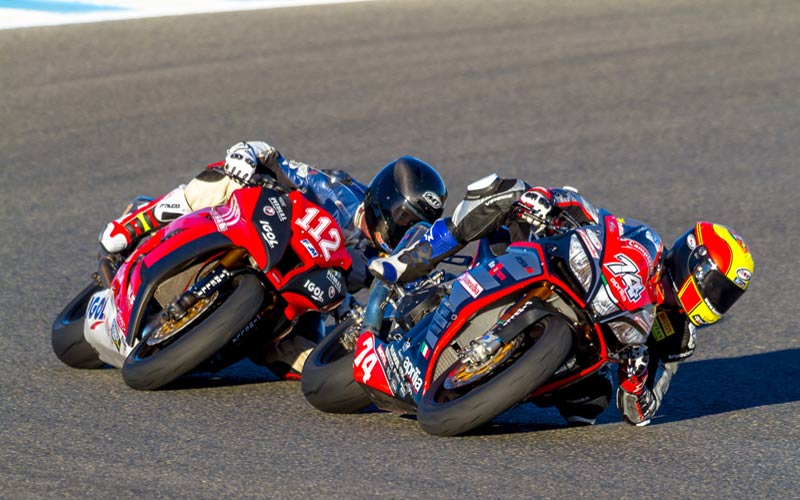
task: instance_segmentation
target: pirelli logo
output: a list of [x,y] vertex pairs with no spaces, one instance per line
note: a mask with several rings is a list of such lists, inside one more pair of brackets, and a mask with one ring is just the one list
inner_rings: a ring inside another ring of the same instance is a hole
[[651,332],[656,341],[660,341],[674,334],[674,330],[666,313],[662,311],[657,314],[656,320],[653,324]]

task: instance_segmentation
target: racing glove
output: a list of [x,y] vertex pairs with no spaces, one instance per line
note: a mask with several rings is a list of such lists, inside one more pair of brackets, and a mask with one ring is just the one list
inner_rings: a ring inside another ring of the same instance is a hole
[[258,165],[258,159],[256,150],[251,144],[244,142],[239,142],[227,150],[225,161],[223,168],[225,173],[244,184],[248,182],[255,172]]
[[538,236],[543,235],[547,227],[548,218],[553,209],[549,194],[546,189],[539,187],[534,187],[525,192],[516,203],[518,216],[530,224],[532,232]]

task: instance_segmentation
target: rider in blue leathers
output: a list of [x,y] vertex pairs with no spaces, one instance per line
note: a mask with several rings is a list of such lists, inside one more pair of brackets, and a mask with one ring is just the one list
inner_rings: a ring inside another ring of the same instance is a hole
[[[274,147],[262,141],[238,142],[228,149],[224,164],[210,166],[185,185],[181,185],[159,198],[145,201],[107,225],[100,237],[100,243],[105,253],[116,254],[126,251],[138,239],[180,216],[202,208],[225,204],[235,190],[245,185],[256,174],[270,174],[279,178],[279,182],[295,187],[313,202],[328,211],[340,225],[353,263],[347,277],[348,290],[352,293],[368,285],[372,278],[366,267],[370,259],[389,253],[400,240],[407,229],[419,221],[432,222],[442,215],[447,194],[444,181],[432,166],[415,157],[405,156],[395,159],[382,168],[368,185],[361,184],[344,171],[320,169],[301,162],[287,159]],[[320,315],[306,314],[299,319],[304,324],[295,326],[294,331],[306,332],[302,335],[290,335],[276,345],[271,345],[250,356],[254,361],[267,366],[281,378],[299,379],[303,362],[323,331]]]

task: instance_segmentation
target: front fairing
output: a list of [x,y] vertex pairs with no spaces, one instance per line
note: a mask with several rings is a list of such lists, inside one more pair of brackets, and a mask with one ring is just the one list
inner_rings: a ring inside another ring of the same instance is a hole
[[[353,378],[366,386],[378,404],[385,409],[398,409],[374,396],[379,392],[400,401],[406,407],[415,407],[424,392],[430,384],[434,366],[442,352],[459,332],[468,325],[472,317],[483,309],[506,297],[515,295],[541,278],[545,273],[542,248],[535,244],[511,244],[507,253],[470,269],[461,275],[453,282],[450,295],[446,296],[434,311],[410,330],[399,340],[384,342],[371,332],[362,333],[356,353]],[[374,358],[369,357],[374,351]]]
[[137,333],[158,284],[203,259],[210,259],[234,248],[245,249],[252,265],[266,274],[268,279],[278,291],[285,291],[289,304],[286,309],[290,319],[307,310],[318,310],[340,301],[342,296],[341,271],[323,274],[311,280],[304,280],[303,276],[316,268],[337,268],[343,270],[350,267],[350,256],[344,246],[341,230],[330,215],[304,198],[298,191],[286,194],[264,187],[245,187],[235,191],[226,205],[197,211],[183,216],[160,229],[138,247],[126,260],[116,274],[112,284],[117,310],[117,324],[125,334],[126,343],[131,346],[138,340]]

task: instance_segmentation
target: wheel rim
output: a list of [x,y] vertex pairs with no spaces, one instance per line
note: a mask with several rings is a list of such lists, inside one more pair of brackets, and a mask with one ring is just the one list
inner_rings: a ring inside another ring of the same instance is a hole
[[483,362],[478,364],[472,363],[459,363],[457,367],[449,373],[443,384],[444,388],[448,390],[456,389],[476,382],[485,376],[493,372],[497,367],[502,365],[523,343],[523,335],[519,335],[510,342],[504,345],[496,352]]
[[185,315],[181,318],[177,320],[170,319],[165,314],[160,317],[157,323],[147,336],[145,341],[147,345],[152,346],[158,345],[173,337],[184,329],[196,319],[203,314],[214,304],[220,292],[214,292],[211,296],[202,298],[188,309]]
[[529,329],[521,333],[494,353],[485,361],[477,365],[470,366],[462,360],[452,367],[448,373],[431,395],[433,400],[439,403],[443,403],[454,400],[482,385],[500,374],[511,365],[538,341],[544,331],[542,323],[536,323]]

